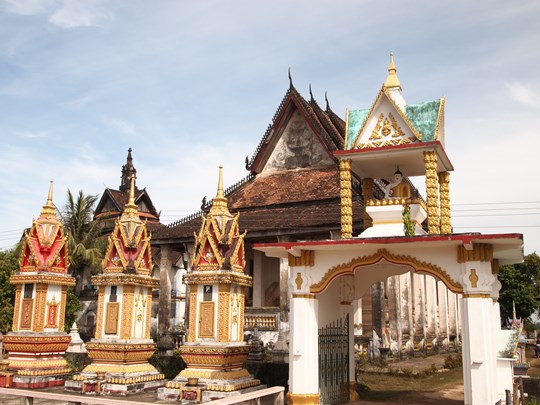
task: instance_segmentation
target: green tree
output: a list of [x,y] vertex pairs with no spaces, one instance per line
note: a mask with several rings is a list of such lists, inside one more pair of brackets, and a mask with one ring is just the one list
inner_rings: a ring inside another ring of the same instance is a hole
[[67,194],[67,200],[62,213],[62,220],[64,228],[68,241],[70,270],[77,281],[76,294],[80,293],[83,272],[87,268],[91,268],[93,273],[99,269],[106,245],[106,238],[100,237],[97,222],[92,220],[93,210],[94,205],[97,200],[97,196],[93,195],[85,195],[81,189],[75,199],[69,188]]
[[0,251],[0,331],[4,333],[11,329],[13,318],[13,308],[15,287],[9,283],[10,276],[18,270],[18,260],[13,250],[8,250],[6,251]]
[[513,316],[513,306],[515,302],[516,313],[517,317],[525,319],[534,313],[538,308],[539,304],[537,298],[540,292],[540,257],[535,253],[525,256],[523,263],[505,266],[501,266],[499,273],[499,280],[502,285],[500,293],[499,301],[501,309],[501,317],[504,322]]

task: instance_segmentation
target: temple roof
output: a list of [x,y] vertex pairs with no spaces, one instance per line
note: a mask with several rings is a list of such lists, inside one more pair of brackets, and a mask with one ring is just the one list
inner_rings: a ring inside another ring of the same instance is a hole
[[[265,231],[269,234],[302,233],[311,233],[326,229],[339,229],[341,219],[340,206],[339,173],[335,167],[324,167],[326,168],[299,170],[281,172],[266,176],[257,176],[241,184],[227,195],[229,211],[241,213],[239,223],[240,229],[248,231],[247,237]],[[153,236],[154,241],[178,238],[193,238],[193,233],[200,229],[202,213],[198,213],[170,225],[155,232]],[[361,221],[362,203],[357,192],[353,192],[353,204],[354,220],[358,225]]]
[[[121,184],[118,190],[110,188],[106,188],[96,207],[94,215],[95,220],[113,219],[120,216],[129,198],[130,186],[130,178],[136,176],[136,170],[133,164],[131,152],[131,148],[129,148],[126,164],[122,166]],[[152,230],[160,227],[159,222],[159,214],[154,206],[146,188],[142,189],[138,189],[135,182],[135,201],[140,217],[148,220],[148,229]]]

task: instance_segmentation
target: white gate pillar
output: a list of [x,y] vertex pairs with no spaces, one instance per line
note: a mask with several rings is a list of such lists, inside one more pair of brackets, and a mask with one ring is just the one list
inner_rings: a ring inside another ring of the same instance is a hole
[[292,405],[318,405],[320,397],[319,390],[318,321],[318,301],[316,295],[309,292],[309,287],[312,283],[312,277],[311,272],[314,261],[314,251],[302,251],[302,255],[297,257],[289,255],[290,276],[289,283],[291,293],[289,322],[290,326],[289,369],[289,391],[287,395],[288,403]]
[[492,295],[496,278],[492,273],[491,265],[492,257],[492,249],[490,245],[474,244],[471,249],[460,248],[458,254],[458,262],[463,264],[460,282],[463,287],[463,296],[461,308],[464,388],[464,402],[468,405],[493,404],[499,400],[497,382],[497,356],[494,329],[495,320]]

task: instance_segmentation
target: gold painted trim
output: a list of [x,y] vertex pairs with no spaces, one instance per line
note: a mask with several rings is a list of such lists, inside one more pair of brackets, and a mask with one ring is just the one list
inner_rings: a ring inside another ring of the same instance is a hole
[[477,288],[477,284],[479,279],[478,275],[476,273],[476,268],[475,270],[474,268],[470,270],[470,274],[468,278],[471,284],[472,288]]
[[105,294],[105,289],[106,289],[105,285],[100,285],[98,292],[98,301],[96,319],[96,323],[95,338],[98,339],[103,336],[104,314],[104,308],[105,302],[104,298]]
[[313,251],[305,250],[301,250],[301,256],[298,257],[291,254],[288,255],[288,260],[290,268],[291,267],[303,266],[307,266],[311,267],[314,266],[315,262],[315,252]]
[[472,249],[468,250],[462,245],[458,246],[457,257],[457,262],[462,263],[474,261],[489,262],[493,261],[493,246],[488,244],[475,243]]
[[401,255],[395,255],[384,249],[380,249],[372,255],[355,258],[348,262],[330,268],[320,281],[310,286],[310,292],[316,294],[323,292],[330,284],[332,280],[342,275],[354,275],[355,270],[359,267],[369,266],[377,263],[383,259],[393,264],[400,265],[407,265],[413,268],[415,272],[426,273],[431,275],[439,279],[452,291],[456,293],[463,293],[463,287],[457,282],[445,271],[438,266],[431,263],[423,262],[411,256]]
[[319,405],[320,397],[320,393],[310,394],[296,394],[289,392],[287,395],[287,400],[290,405]]
[[463,298],[491,298],[491,296],[490,294],[478,293],[470,293],[468,294],[463,294]]
[[296,298],[313,299],[317,299],[317,296],[314,294],[292,294],[292,298]]
[[439,140],[439,132],[441,123],[443,119],[444,113],[445,101],[445,97],[441,97],[440,102],[440,104],[437,118],[435,131],[434,136],[434,140]]
[[20,284],[16,286],[15,295],[15,299],[14,314],[12,324],[12,331],[15,332],[19,330],[20,316],[21,301],[22,289],[22,284]]

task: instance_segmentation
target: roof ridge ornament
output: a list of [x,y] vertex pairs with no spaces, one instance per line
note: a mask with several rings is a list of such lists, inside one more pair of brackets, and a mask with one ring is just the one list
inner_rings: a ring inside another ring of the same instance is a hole
[[327,95],[327,91],[325,91],[325,97],[326,107],[326,111],[329,111],[330,109],[329,101]]
[[288,70],[288,76],[290,84],[290,88],[291,88],[295,87],[293,85],[291,73],[291,67],[289,67]]
[[391,88],[397,88],[400,90],[402,89],[401,86],[400,82],[397,76],[397,69],[394,62],[394,56],[392,51],[390,54],[390,62],[388,66],[388,75],[383,87],[390,89]]

